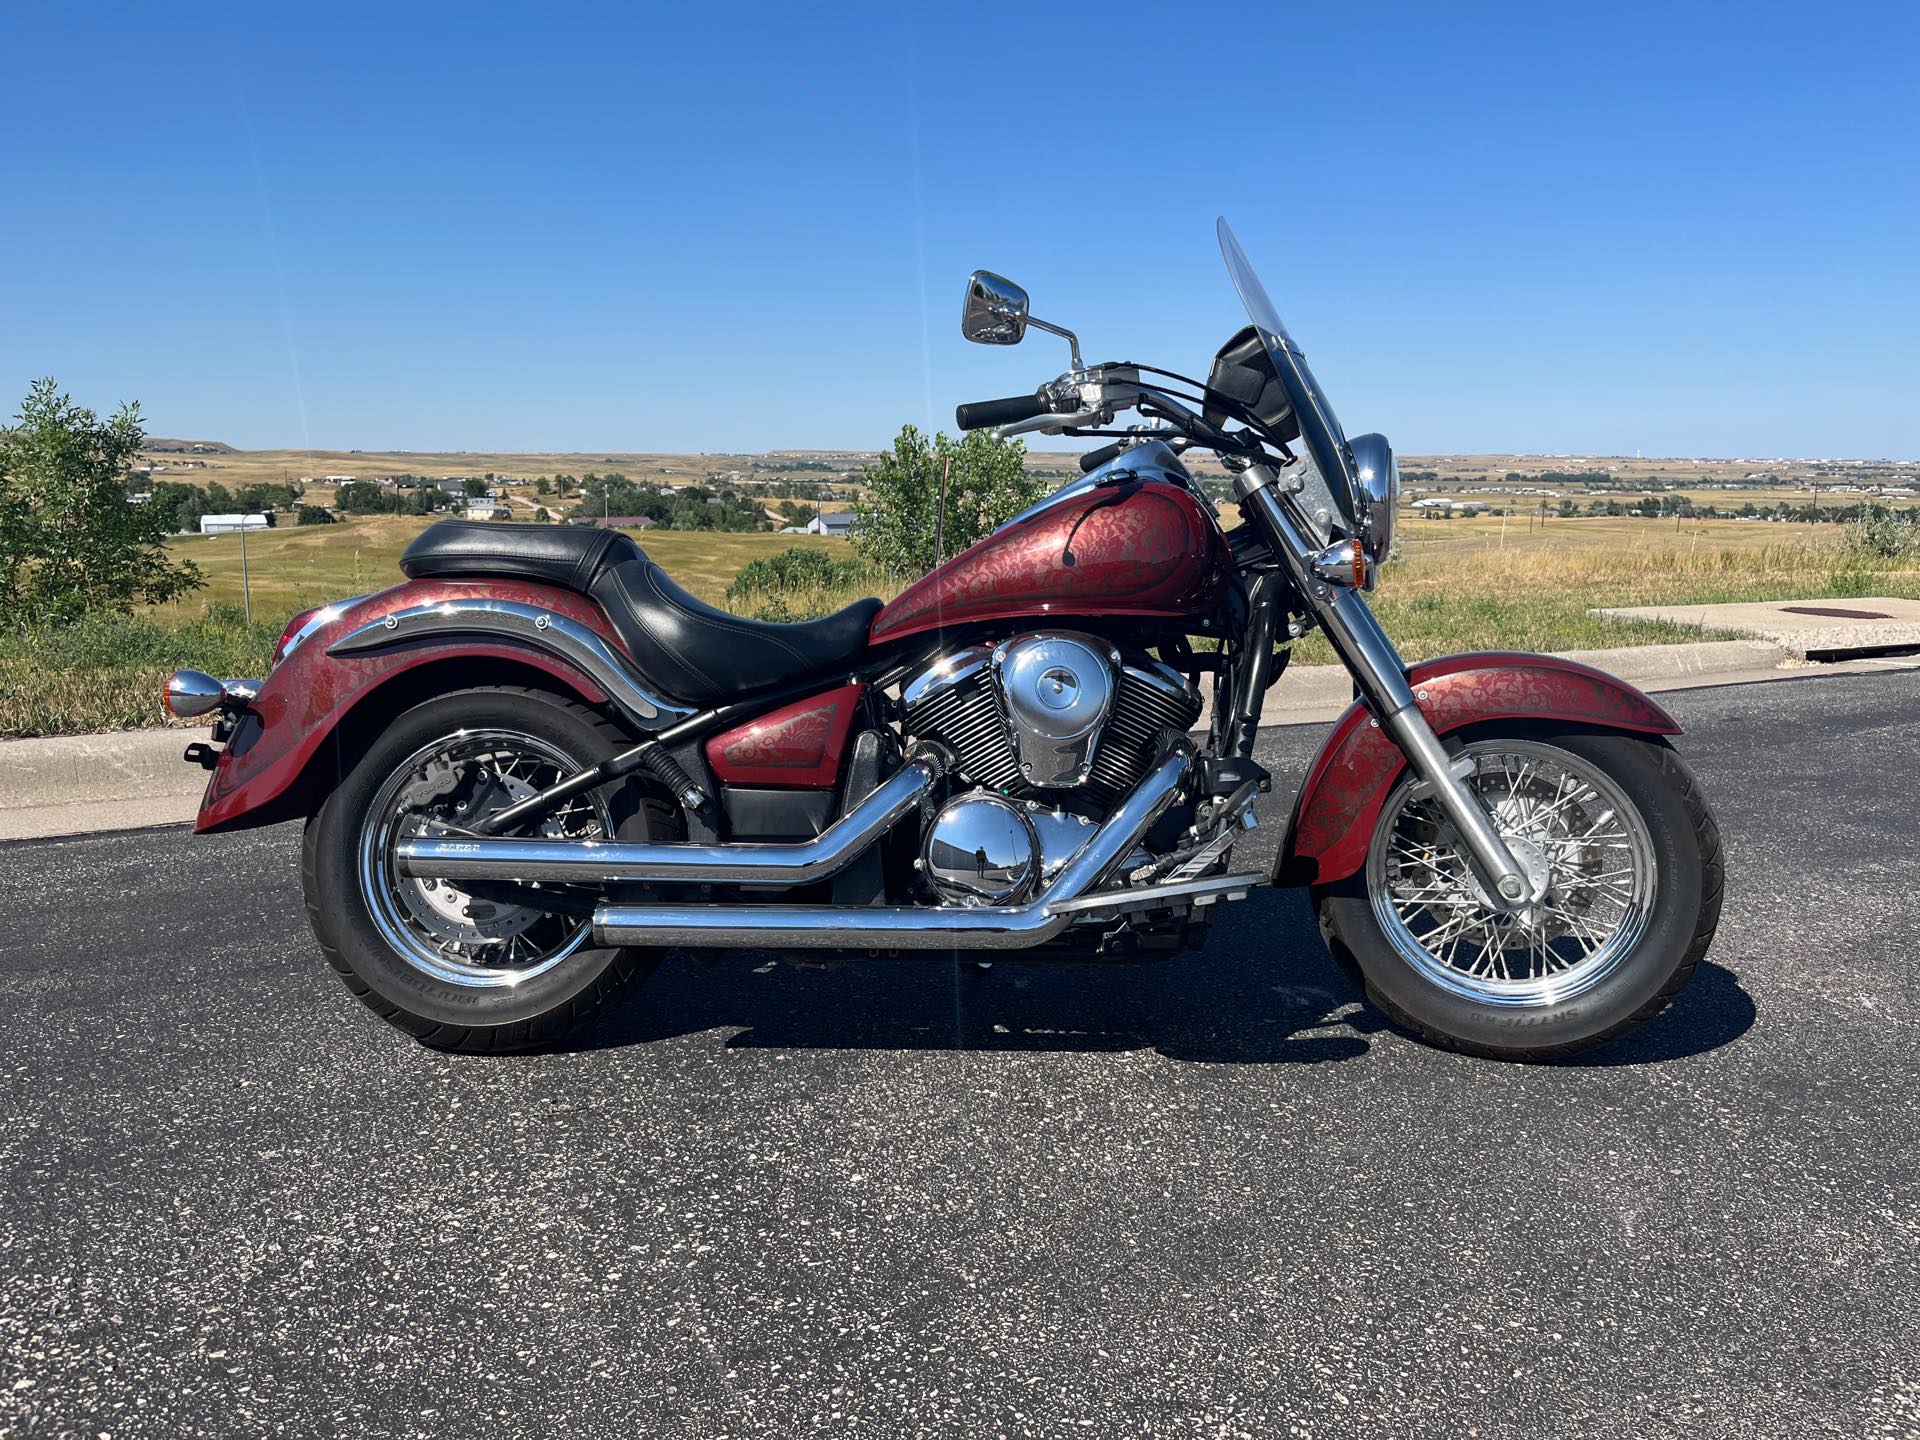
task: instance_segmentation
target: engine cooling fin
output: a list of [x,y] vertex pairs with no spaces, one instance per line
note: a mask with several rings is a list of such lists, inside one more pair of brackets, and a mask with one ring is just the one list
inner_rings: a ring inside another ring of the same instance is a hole
[[912,735],[938,741],[952,753],[956,773],[978,785],[1010,795],[1047,798],[1082,797],[1098,807],[1108,807],[1133,789],[1155,761],[1160,734],[1169,729],[1185,733],[1197,719],[1202,707],[1199,692],[1176,671],[1143,655],[1125,660],[1117,668],[1112,708],[1096,739],[1087,778],[1077,786],[1037,787],[1024,776],[996,684],[987,646],[942,658],[924,679],[910,683],[906,696],[905,726]]

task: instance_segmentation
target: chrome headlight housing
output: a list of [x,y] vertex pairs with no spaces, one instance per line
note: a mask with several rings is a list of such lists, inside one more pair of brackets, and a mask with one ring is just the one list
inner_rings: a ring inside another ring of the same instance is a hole
[[1367,555],[1378,565],[1385,562],[1391,550],[1396,511],[1401,495],[1400,477],[1392,449],[1384,436],[1372,433],[1354,437],[1349,441],[1364,531],[1364,544]]

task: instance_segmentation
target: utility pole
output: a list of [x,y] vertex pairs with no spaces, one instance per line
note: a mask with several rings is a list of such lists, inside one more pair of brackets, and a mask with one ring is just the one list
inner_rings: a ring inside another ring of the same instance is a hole
[[943,456],[942,472],[936,518],[936,565],[944,563],[944,516],[947,505],[948,484],[951,456]]
[[246,514],[242,512],[239,518],[240,524],[240,543],[243,578],[243,599],[245,622],[250,628],[252,621],[250,591],[250,579],[248,565],[247,536],[248,527]]

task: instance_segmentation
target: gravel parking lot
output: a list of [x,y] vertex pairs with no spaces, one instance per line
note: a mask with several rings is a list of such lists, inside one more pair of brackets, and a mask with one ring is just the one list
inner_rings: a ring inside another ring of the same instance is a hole
[[[859,964],[808,974],[750,955],[670,962],[627,1008],[564,1054],[453,1059],[422,1049],[362,1011],[322,964],[300,913],[294,828],[198,840],[177,829],[0,847],[0,1435],[487,1435],[1906,1436],[1920,1433],[1915,936],[1920,933],[1920,676],[1908,671],[1667,694],[1728,838],[1729,900],[1711,961],[1669,1015],[1578,1065],[1522,1068],[1432,1052],[1383,1027],[1323,951],[1302,895],[1271,892],[1225,910],[1205,955],[1122,969]],[[1325,727],[1268,731],[1265,763],[1296,776]],[[1278,794],[1256,839],[1270,850],[1286,807]]]

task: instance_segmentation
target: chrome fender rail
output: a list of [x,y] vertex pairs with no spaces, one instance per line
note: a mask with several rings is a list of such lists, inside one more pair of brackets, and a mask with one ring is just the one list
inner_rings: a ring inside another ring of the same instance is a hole
[[550,651],[567,660],[598,683],[623,713],[644,730],[656,730],[698,712],[670,701],[642,687],[625,661],[596,632],[570,618],[527,604],[487,596],[449,600],[397,610],[353,629],[328,647],[328,655],[352,655],[427,636],[470,634],[506,638]]

